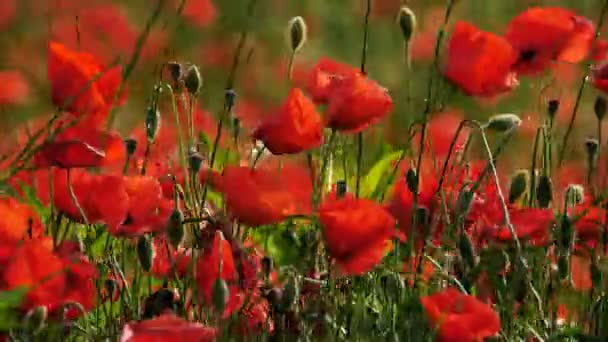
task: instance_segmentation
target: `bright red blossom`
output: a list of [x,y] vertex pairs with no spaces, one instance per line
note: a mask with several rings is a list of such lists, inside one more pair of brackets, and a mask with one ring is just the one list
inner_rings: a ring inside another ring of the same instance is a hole
[[492,97],[508,91],[518,85],[515,73],[510,70],[518,58],[516,52],[506,40],[498,35],[480,30],[471,24],[460,20],[455,25],[448,45],[447,62],[444,72],[445,77],[458,86],[469,95],[485,97]]
[[319,217],[323,230],[327,249],[338,265],[342,273],[348,275],[358,275],[369,271],[380,262],[391,246],[391,238],[394,234],[395,220],[383,207],[376,203],[366,199],[356,199],[350,194],[345,197],[336,199],[327,199],[321,206],[319,210]]
[[212,342],[216,340],[217,332],[215,328],[207,327],[199,323],[189,322],[179,317],[172,314],[165,314],[152,319],[140,322],[132,322],[125,325],[121,337],[121,342],[142,342],[165,341],[185,341]]
[[483,341],[483,339],[495,335],[500,329],[500,320],[498,315],[491,307],[472,296],[464,294],[456,289],[449,288],[429,296],[425,296],[420,299],[430,321],[438,330],[437,337],[440,342],[466,342]]
[[321,118],[317,112],[314,104],[303,93],[300,89],[294,88],[290,92],[286,101],[279,109],[275,115],[266,118],[254,132],[253,137],[264,142],[264,146],[275,155],[286,154],[294,154],[319,146],[322,141],[322,131]]

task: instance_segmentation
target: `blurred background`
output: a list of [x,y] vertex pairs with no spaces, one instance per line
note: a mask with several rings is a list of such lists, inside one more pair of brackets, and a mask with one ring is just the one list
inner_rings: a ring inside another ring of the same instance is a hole
[[[293,79],[294,85],[301,85],[311,67],[323,55],[358,67],[360,63],[365,0],[258,0],[253,18],[247,21],[247,7],[250,0],[186,0],[182,13],[177,12],[183,0],[166,0],[165,7],[144,45],[140,59],[128,84],[129,96],[125,105],[117,111],[118,129],[127,136],[136,125],[143,125],[146,104],[162,64],[172,60],[195,63],[200,66],[205,81],[199,103],[200,107],[208,111],[210,132],[223,103],[223,92],[241,30],[247,29],[250,34],[245,46],[235,88],[239,96],[235,114],[242,119],[245,135],[260,117],[267,114],[283,100],[290,86],[286,78],[288,56],[284,35],[288,20],[297,14],[305,18],[309,30],[308,41],[296,58]],[[32,118],[52,112],[46,69],[46,43],[52,38],[72,48],[80,48],[101,57],[105,63],[128,63],[137,40],[158,0],[0,0],[0,97],[1,129],[8,138],[17,126]],[[407,1],[391,0],[374,0],[370,28],[368,56],[368,74],[390,90],[395,105],[391,117],[374,128],[378,143],[391,147],[405,143],[408,124],[422,115],[428,75],[431,67],[436,36],[443,19],[446,1],[424,0]],[[482,119],[497,113],[516,113],[525,121],[515,144],[528,151],[535,131],[545,115],[545,104],[548,99],[560,99],[556,126],[562,130],[567,124],[585,66],[560,64],[540,78],[521,78],[519,87],[507,95],[491,101],[482,101],[468,97],[445,85],[440,98],[443,106],[436,111],[453,111],[462,117]],[[457,20],[466,20],[485,30],[502,34],[511,18],[530,6],[559,6],[571,9],[596,22],[603,0],[458,0],[449,26]],[[418,30],[411,44],[412,71],[405,68],[402,37],[395,16],[402,4],[407,4],[417,14]],[[582,138],[594,133],[596,125],[592,109],[597,90],[587,86],[580,109],[572,146],[583,148]],[[408,101],[406,86],[409,82],[412,101]]]

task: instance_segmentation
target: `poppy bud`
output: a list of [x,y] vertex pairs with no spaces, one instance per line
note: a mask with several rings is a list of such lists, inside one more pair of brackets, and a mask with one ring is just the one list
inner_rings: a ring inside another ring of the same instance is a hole
[[235,116],[232,120],[233,138],[233,140],[237,140],[240,134],[241,128],[241,122],[240,118],[236,117]]
[[553,100],[549,100],[547,104],[547,111],[550,119],[553,120],[559,108],[560,103],[559,100],[555,99],[551,99]]
[[557,240],[557,246],[564,251],[568,251],[574,239],[574,228],[572,220],[566,215],[562,215],[560,228],[557,235],[558,239]]
[[474,196],[474,193],[467,188],[468,187],[463,187],[459,193],[457,198],[456,205],[456,213],[457,217],[464,219],[469,213]]
[[184,219],[184,215],[179,208],[174,209],[169,218],[168,223],[167,233],[169,238],[169,241],[174,248],[176,248],[180,245],[183,240],[185,234],[184,227],[182,223]]
[[463,261],[469,268],[473,268],[475,265],[475,253],[473,245],[469,237],[466,233],[461,233],[459,238],[458,245],[459,250],[461,257]]
[[145,123],[146,127],[146,133],[149,144],[150,143],[154,142],[158,134],[160,127],[160,113],[155,107],[151,106],[147,110],[146,115],[146,119]]
[[569,260],[567,255],[560,255],[558,259],[558,269],[559,279],[562,280],[566,279],[569,275]]
[[429,209],[423,206],[418,206],[414,212],[415,216],[415,220],[416,224],[425,226],[429,226],[431,221],[431,217]]
[[536,197],[538,204],[540,208],[547,208],[552,200],[552,183],[551,178],[547,175],[541,175],[538,181],[538,185],[536,191]]
[[506,132],[517,127],[521,124],[521,119],[515,114],[508,113],[506,114],[499,114],[494,116],[489,119],[485,127],[490,130],[501,132]]
[[190,65],[186,73],[184,80],[184,84],[188,92],[192,95],[197,95],[202,87],[203,83],[202,77],[199,68],[195,65]]
[[178,295],[172,290],[167,288],[162,288],[157,291],[153,293],[145,299],[144,306],[143,319],[149,319],[162,314],[168,311],[173,312],[176,308],[176,300],[178,299]]
[[509,195],[508,197],[509,203],[513,203],[520,199],[526,192],[528,188],[529,176],[529,171],[522,169],[515,172],[511,178],[511,182],[509,190]]
[[339,180],[336,184],[336,196],[339,198],[343,197],[347,192],[347,184],[345,180]]
[[296,16],[289,21],[288,26],[288,46],[292,53],[295,53],[301,49],[306,41],[307,37],[307,26],[304,20],[301,16]]
[[601,121],[605,116],[607,107],[607,103],[604,97],[598,96],[594,104],[594,112],[598,120]]
[[117,282],[113,279],[109,278],[104,281],[104,287],[106,291],[109,300],[114,300],[115,296],[115,295],[119,290],[119,288]]
[[594,257],[591,261],[590,266],[590,274],[592,282],[594,288],[601,288],[602,284],[602,280],[603,276],[602,272],[598,266],[597,261]]
[[269,256],[264,256],[261,261],[263,273],[266,278],[268,278],[272,272],[273,270],[273,262],[272,258],[268,257]]
[[566,188],[565,195],[565,196],[568,206],[573,206],[582,203],[584,198],[584,188],[582,185],[578,184],[571,184]]
[[152,264],[153,256],[153,248],[150,239],[146,234],[138,238],[136,249],[137,251],[138,258],[140,265],[145,272],[149,272],[151,268]]
[[389,273],[381,278],[382,283],[385,291],[384,291],[387,296],[391,296],[394,301],[399,300],[400,296],[405,288],[404,281],[398,273]]
[[224,312],[230,296],[230,291],[228,287],[226,282],[219,276],[214,283],[212,291],[212,303],[214,307],[220,315]]
[[236,101],[237,93],[232,89],[227,89],[225,92],[224,97],[225,95],[225,103],[227,108],[230,109],[234,107]]
[[415,169],[411,168],[407,171],[406,176],[406,181],[408,188],[409,189],[411,193],[417,193],[418,189],[419,180]]
[[179,62],[171,61],[173,62],[168,62],[166,66],[169,71],[169,74],[173,83],[174,88],[177,89],[179,88],[179,84],[181,81],[183,77],[183,66]]
[[300,291],[296,276],[290,276],[284,288],[281,303],[282,311],[287,311],[295,303],[299,296]]
[[194,150],[189,151],[188,159],[189,167],[191,172],[197,174],[200,170],[204,159],[201,154]]
[[131,138],[128,138],[124,140],[125,147],[127,154],[129,157],[133,155],[136,150],[137,146],[137,142],[136,140]]
[[587,154],[588,160],[593,161],[594,161],[598,151],[599,147],[599,142],[597,139],[589,138],[585,140],[585,147]]
[[414,13],[410,8],[406,6],[402,6],[399,11],[398,16],[398,23],[400,27],[405,41],[409,42],[416,30],[417,22],[416,17]]
[[36,333],[40,331],[44,326],[46,322],[48,315],[48,311],[46,306],[38,306],[28,311],[24,318],[24,324],[27,330]]
[[267,297],[268,301],[272,304],[274,310],[278,312],[282,312],[283,293],[283,290],[279,288],[273,288],[268,291]]

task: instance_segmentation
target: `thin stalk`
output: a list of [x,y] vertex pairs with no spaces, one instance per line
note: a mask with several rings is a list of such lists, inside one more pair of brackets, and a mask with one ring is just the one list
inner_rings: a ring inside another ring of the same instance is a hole
[[[575,102],[570,118],[566,132],[563,137],[561,146],[560,151],[558,155],[558,167],[561,167],[564,160],[565,155],[565,151],[568,143],[569,138],[572,133],[574,127],[574,123],[576,119],[583,92],[586,84],[587,83],[588,73],[592,65],[593,61],[590,59],[586,66],[585,71],[582,77]],[[599,37],[604,20],[606,12],[608,9],[608,0],[605,0],[599,16],[598,23],[596,27],[594,38],[592,44],[594,47],[596,42]]]
[[533,149],[531,164],[530,169],[530,183],[528,203],[528,207],[533,207],[535,202],[536,184],[537,152],[542,128],[538,127],[537,130],[534,142]]
[[[367,73],[366,69],[367,57],[367,50],[369,35],[369,21],[371,13],[372,5],[372,0],[366,0],[366,10],[363,29],[363,41],[361,55],[361,61],[360,70],[361,74],[366,75]],[[363,152],[363,132],[359,132],[356,137],[357,151],[356,176],[355,196],[358,198],[359,197],[360,189],[361,173]]]
[[70,196],[73,203],[77,208],[79,212],[83,219],[84,223],[88,225],[89,223],[88,219],[83,209],[78,200],[73,188],[71,184],[71,169],[67,169],[67,185],[69,193]]

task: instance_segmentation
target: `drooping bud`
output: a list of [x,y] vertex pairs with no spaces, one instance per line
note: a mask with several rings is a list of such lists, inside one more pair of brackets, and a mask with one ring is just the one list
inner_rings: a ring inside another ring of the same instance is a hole
[[270,289],[267,295],[267,299],[271,304],[274,310],[278,312],[282,312],[283,294],[283,290],[275,287],[275,288]]
[[228,287],[226,282],[219,276],[214,283],[212,291],[212,303],[218,314],[222,315],[225,310],[227,304],[230,296],[230,291]]
[[509,190],[509,195],[508,197],[509,203],[514,203],[522,197],[526,193],[528,189],[529,175],[529,170],[522,169],[515,172],[511,178],[511,182]]
[[191,150],[188,155],[188,161],[189,167],[191,172],[195,174],[199,172],[201,168],[202,164],[204,160],[203,156],[195,150]]
[[199,68],[194,64],[189,66],[186,72],[184,80],[184,84],[188,92],[192,95],[197,95],[202,87],[203,83],[202,77]]
[[273,270],[273,259],[268,256],[264,256],[262,259],[261,263],[262,265],[262,271],[265,278],[269,278]]
[[46,322],[48,315],[48,311],[46,306],[38,306],[28,311],[24,318],[24,324],[27,330],[36,333],[40,331],[44,326]]
[[594,112],[596,116],[599,121],[602,121],[605,116],[607,108],[607,103],[605,98],[601,96],[598,96],[594,104]]
[[596,288],[600,288],[602,287],[602,283],[603,275],[601,270],[598,266],[598,263],[595,257],[591,259],[590,268],[590,274],[592,282],[593,287]]
[[301,16],[296,16],[289,21],[288,26],[287,39],[288,47],[292,53],[298,52],[303,46],[306,41],[307,37],[307,26],[304,20]]
[[146,128],[146,133],[149,144],[150,143],[154,142],[157,136],[160,129],[160,125],[161,121],[160,116],[160,112],[153,106],[149,106],[146,112],[146,118],[145,122]]
[[381,278],[381,284],[383,285],[385,294],[392,297],[393,301],[396,302],[399,298],[403,292],[405,288],[405,284],[401,276],[397,273],[393,273],[391,272]]
[[431,218],[430,211],[429,209],[423,206],[418,206],[414,212],[416,224],[421,225],[427,227],[429,226],[431,222]]
[[415,169],[413,168],[409,168],[406,174],[406,183],[410,192],[413,194],[418,192],[418,190],[419,180]]
[[485,127],[490,130],[501,132],[506,132],[511,130],[517,127],[522,123],[521,119],[517,115],[509,113],[504,114],[499,114],[494,116],[489,119]]
[[182,242],[184,238],[185,232],[183,224],[184,216],[182,212],[179,208],[175,208],[171,214],[168,221],[167,233],[169,238],[169,241],[173,247],[177,249],[177,248]]
[[574,235],[575,231],[573,222],[568,215],[561,215],[560,225],[556,235],[557,235],[556,243],[557,247],[564,251],[569,251],[570,248],[574,239]]
[[558,261],[558,268],[559,280],[563,280],[569,277],[570,273],[570,270],[569,259],[567,255],[564,254],[559,256]]
[[577,205],[582,203],[584,199],[584,188],[582,185],[578,184],[569,184],[565,191],[565,198],[568,205],[568,206],[572,206]]
[[406,6],[402,6],[399,11],[397,20],[402,32],[403,37],[406,42],[409,42],[416,31],[417,23],[416,17],[414,13],[410,8]]
[[135,139],[131,138],[128,138],[124,140],[124,143],[126,151],[128,157],[132,156],[135,152],[137,147],[137,142]]
[[345,180],[338,180],[336,184],[336,196],[339,198],[344,197],[344,196],[347,192],[347,184]]
[[536,197],[539,208],[548,208],[552,200],[552,183],[551,178],[547,175],[541,175],[538,181],[538,185],[536,191]]
[[138,238],[136,249],[138,258],[140,265],[145,272],[149,272],[152,266],[153,255],[154,253],[151,241],[147,235],[144,235]]
[[109,300],[113,301],[117,296],[119,291],[119,287],[117,282],[113,279],[109,278],[104,281],[104,288],[107,294]]
[[149,319],[167,312],[174,312],[177,306],[176,303],[178,296],[175,291],[167,288],[162,288],[157,291],[153,293],[145,299],[144,303],[143,318],[145,319]]
[[458,195],[456,202],[456,214],[458,218],[463,219],[467,216],[471,208],[472,203],[474,198],[475,193],[471,191],[468,186],[463,186]]
[[559,100],[555,99],[551,99],[553,100],[549,100],[547,104],[547,112],[550,119],[552,120],[554,119],[556,114],[559,109],[560,104]]

